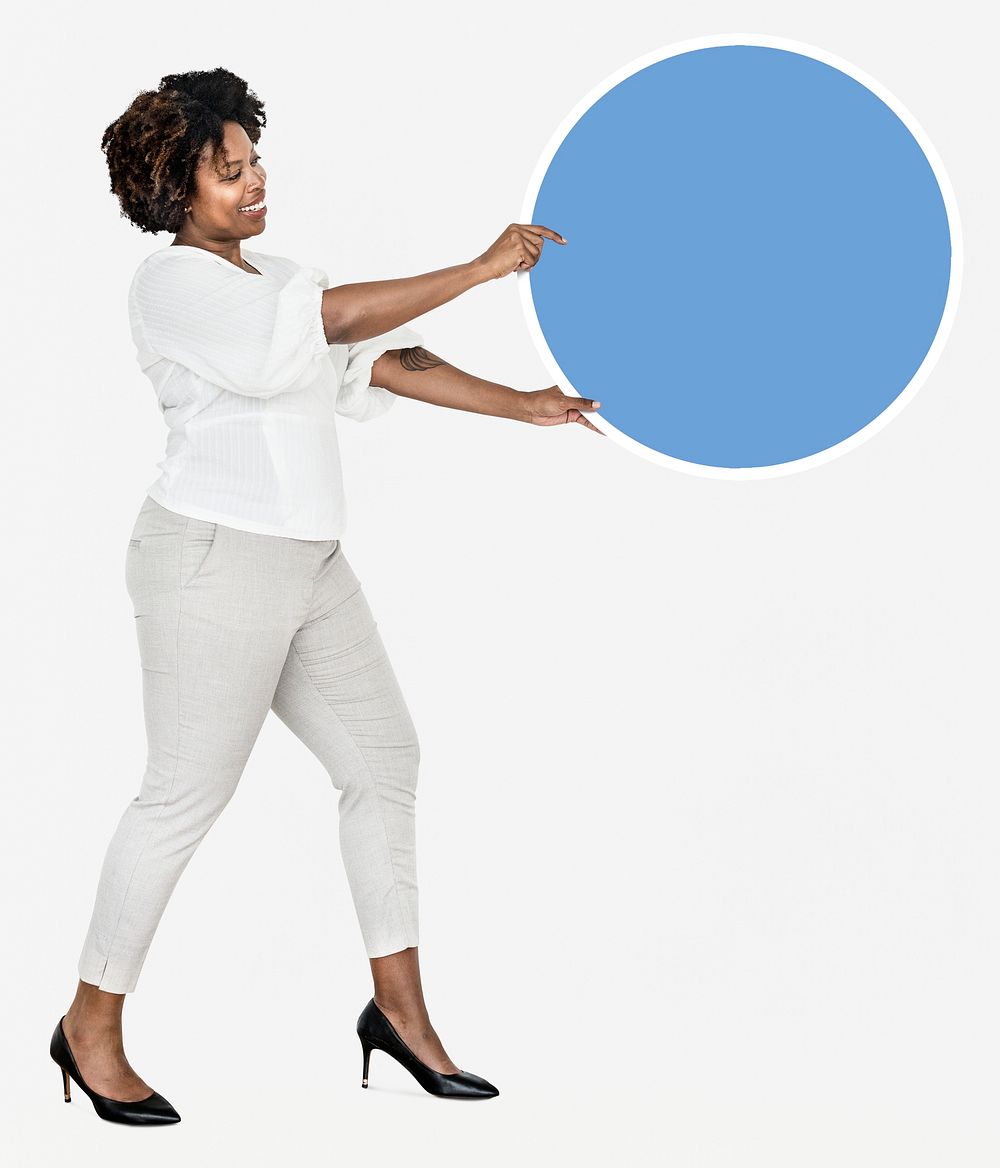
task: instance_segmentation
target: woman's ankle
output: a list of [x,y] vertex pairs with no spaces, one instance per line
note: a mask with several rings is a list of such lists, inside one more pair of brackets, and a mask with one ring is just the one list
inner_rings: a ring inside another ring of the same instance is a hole
[[76,994],[65,1015],[68,1024],[78,1032],[120,1034],[123,1005],[125,994],[114,994],[101,990],[96,986],[80,980]]
[[409,995],[391,994],[384,994],[380,991],[376,991],[374,995],[375,1004],[385,1013],[406,1018],[415,1021],[426,1021],[429,1017],[426,1005],[421,998]]

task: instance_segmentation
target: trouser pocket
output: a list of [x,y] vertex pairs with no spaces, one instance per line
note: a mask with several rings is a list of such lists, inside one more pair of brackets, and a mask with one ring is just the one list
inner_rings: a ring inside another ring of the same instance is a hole
[[214,522],[190,518],[182,534],[180,577],[180,584],[183,589],[189,587],[204,576],[210,565],[212,554],[219,540],[219,525]]
[[211,571],[214,551],[220,538],[220,525],[214,522],[181,515],[146,501],[141,510],[129,538],[126,560],[126,582],[128,590],[139,611],[157,603],[157,599],[190,587]]

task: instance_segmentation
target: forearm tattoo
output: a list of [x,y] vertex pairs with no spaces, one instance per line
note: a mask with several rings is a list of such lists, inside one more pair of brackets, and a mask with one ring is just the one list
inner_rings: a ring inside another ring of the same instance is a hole
[[399,349],[399,358],[402,368],[411,371],[421,371],[445,364],[446,362],[422,346]]

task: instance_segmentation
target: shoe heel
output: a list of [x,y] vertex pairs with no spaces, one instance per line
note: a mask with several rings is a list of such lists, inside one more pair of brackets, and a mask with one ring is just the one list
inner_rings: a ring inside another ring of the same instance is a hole
[[361,1087],[367,1088],[368,1084],[370,1053],[373,1048],[371,1044],[367,1042],[365,1038],[359,1035],[363,1050],[363,1073]]
[[68,1073],[64,1068],[60,1068],[62,1072],[64,1097],[64,1101],[71,1102],[70,1087],[70,1077]]

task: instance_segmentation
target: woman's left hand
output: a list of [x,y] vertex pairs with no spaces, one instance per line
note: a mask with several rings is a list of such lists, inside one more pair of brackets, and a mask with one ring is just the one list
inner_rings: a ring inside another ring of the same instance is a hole
[[523,395],[527,412],[526,420],[532,424],[547,426],[576,422],[603,436],[602,432],[583,415],[582,410],[596,410],[601,406],[599,401],[564,395],[557,385],[536,391],[526,391]]

